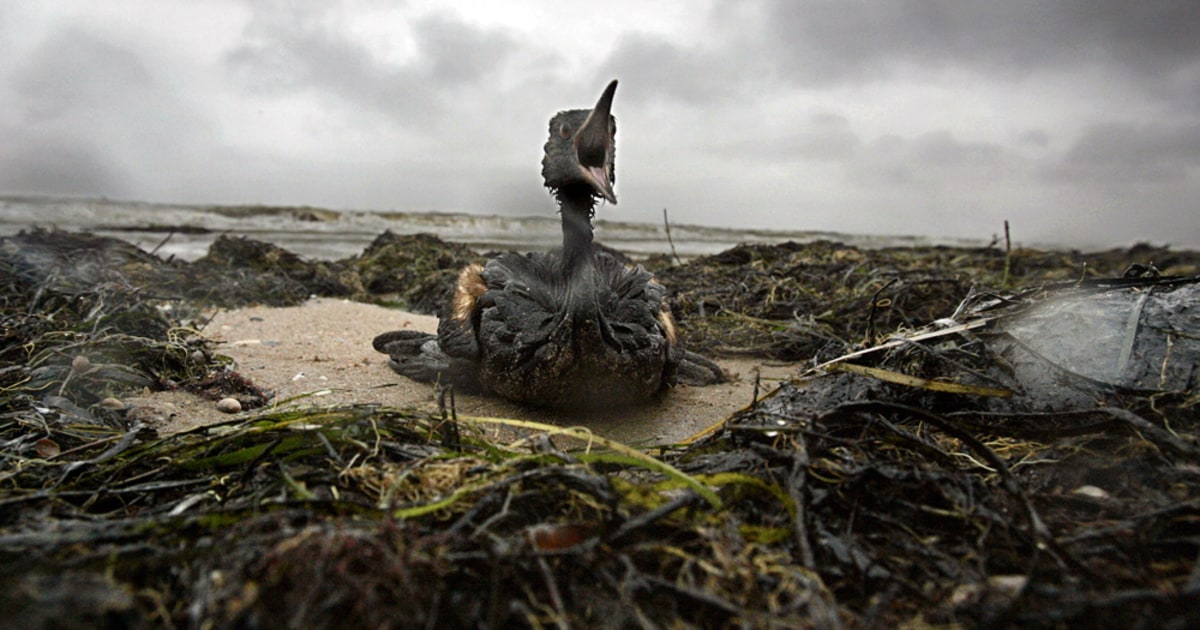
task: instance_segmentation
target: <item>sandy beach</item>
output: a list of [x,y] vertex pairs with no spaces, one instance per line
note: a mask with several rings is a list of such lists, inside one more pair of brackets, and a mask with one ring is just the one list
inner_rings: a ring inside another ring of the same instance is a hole
[[[400,377],[387,367],[387,357],[372,349],[371,338],[382,332],[403,328],[435,332],[437,318],[338,298],[315,298],[298,307],[253,307],[217,312],[201,333],[216,342],[216,352],[232,358],[239,373],[275,394],[274,406],[368,403],[400,407],[415,406],[436,410],[434,386]],[[655,444],[676,442],[701,431],[751,403],[756,369],[762,375],[764,394],[779,380],[796,373],[795,366],[757,360],[721,360],[717,362],[735,378],[729,383],[706,387],[679,386],[665,393],[663,397],[644,406],[601,413],[583,414],[525,407],[494,397],[458,394],[455,405],[459,415],[524,419],[564,426],[584,426],[597,434],[631,444]],[[158,430],[169,433],[230,419],[211,402],[182,392],[166,392],[131,398],[128,402],[157,410],[161,419]]]

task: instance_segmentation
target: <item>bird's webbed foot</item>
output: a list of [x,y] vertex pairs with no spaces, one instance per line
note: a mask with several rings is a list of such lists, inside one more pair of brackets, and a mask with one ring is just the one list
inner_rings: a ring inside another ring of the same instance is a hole
[[388,366],[397,373],[413,380],[426,383],[448,383],[466,391],[476,391],[480,389],[477,372],[473,363],[448,356],[440,347],[437,336],[412,330],[399,330],[378,335],[373,341],[373,346],[377,351],[389,355]]
[[687,385],[702,386],[723,383],[728,381],[729,377],[721,367],[714,362],[699,354],[678,348],[672,348],[665,375],[666,382],[670,385]]

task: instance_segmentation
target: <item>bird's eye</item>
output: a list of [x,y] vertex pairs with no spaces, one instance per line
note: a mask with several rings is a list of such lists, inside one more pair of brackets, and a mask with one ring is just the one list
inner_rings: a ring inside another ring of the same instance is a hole
[[570,138],[571,134],[571,131],[568,125],[562,123],[559,127],[558,132],[561,137],[565,139]]

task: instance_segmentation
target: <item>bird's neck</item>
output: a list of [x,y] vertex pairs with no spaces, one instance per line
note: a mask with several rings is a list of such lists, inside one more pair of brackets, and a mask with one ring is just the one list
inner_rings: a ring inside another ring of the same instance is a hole
[[593,233],[591,219],[595,203],[590,190],[564,195],[560,189],[558,197],[563,229],[563,249],[562,258],[566,292],[565,299],[565,312],[569,315],[576,334],[604,334],[603,319],[598,301],[598,290],[594,264]]
[[573,194],[569,191],[560,191],[559,197],[563,234],[563,258],[566,269],[569,273],[591,266],[593,255],[593,230],[591,222],[595,201],[590,192]]

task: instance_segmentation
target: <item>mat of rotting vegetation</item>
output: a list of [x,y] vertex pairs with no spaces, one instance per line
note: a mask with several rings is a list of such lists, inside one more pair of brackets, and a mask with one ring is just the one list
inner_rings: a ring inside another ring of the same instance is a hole
[[[309,263],[267,244],[227,237],[196,263],[164,261],[120,242],[79,234],[37,231],[0,241],[0,458],[0,617],[13,627],[547,627],[789,627],[1004,626],[1196,627],[1200,617],[1200,459],[1196,442],[1200,321],[1198,255],[1145,247],[1100,253],[944,249],[863,251],[830,243],[743,247],[681,265],[647,261],[670,288],[687,342],[708,352],[811,360],[814,367],[690,443],[643,452],[562,428],[530,429],[524,441],[502,445],[482,439],[478,419],[363,405],[282,413],[263,406],[270,396],[231,370],[192,326],[207,308],[257,302],[287,305],[314,293],[393,301],[421,311],[436,308],[456,267],[476,254],[429,237],[383,236],[360,257],[334,263]],[[234,421],[170,436],[154,435],[120,404],[121,393],[145,387],[238,397],[250,410]]]

